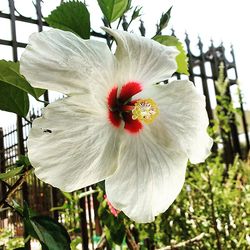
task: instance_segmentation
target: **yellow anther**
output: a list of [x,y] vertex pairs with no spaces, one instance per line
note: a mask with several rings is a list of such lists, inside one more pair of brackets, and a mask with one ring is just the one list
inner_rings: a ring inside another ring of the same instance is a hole
[[151,99],[140,99],[135,103],[134,108],[132,111],[132,119],[136,120],[137,119],[144,123],[148,124],[152,123],[159,114],[159,110],[157,104]]

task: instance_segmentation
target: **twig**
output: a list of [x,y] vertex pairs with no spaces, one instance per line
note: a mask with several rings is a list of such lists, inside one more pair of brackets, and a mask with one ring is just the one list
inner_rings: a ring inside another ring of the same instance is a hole
[[212,187],[210,175],[209,170],[207,170],[208,174],[208,180],[209,188],[211,203],[211,210],[212,222],[215,233],[216,239],[217,249],[219,250],[223,249],[222,248],[220,240],[220,236],[217,224],[215,212],[214,199]]
[[21,213],[19,213],[21,212],[16,209],[11,205],[7,202],[5,200],[4,205],[9,208],[10,208],[14,211],[18,213],[22,218],[23,216],[23,214]]
[[127,241],[128,247],[132,250],[139,250],[139,246],[138,245],[135,241],[133,236],[130,230],[128,228],[126,229]]
[[107,39],[107,35],[97,32],[93,30],[91,32],[91,36],[93,36],[101,38]]
[[168,246],[158,249],[159,250],[167,250],[178,249],[178,248],[187,246],[188,244],[196,242],[201,240],[205,235],[205,233],[202,233],[197,236],[193,238],[179,243],[175,245]]
[[5,205],[6,201],[7,200],[19,189],[25,180],[25,178],[28,174],[30,170],[30,168],[27,168],[27,169],[21,177],[17,180],[13,186],[11,186],[11,187],[5,195],[0,202],[0,208],[1,208]]
[[95,249],[96,250],[103,250],[107,243],[107,240],[104,232],[101,236],[101,237]]

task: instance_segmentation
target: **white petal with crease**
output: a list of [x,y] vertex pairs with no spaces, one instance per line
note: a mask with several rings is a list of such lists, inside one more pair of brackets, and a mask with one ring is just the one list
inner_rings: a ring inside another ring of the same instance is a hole
[[94,86],[98,85],[100,90],[108,84],[113,83],[114,66],[114,57],[105,43],[92,40],[84,40],[80,38],[73,33],[56,29],[52,29],[50,30],[32,34],[30,37],[29,43],[21,57],[20,62],[20,70],[21,72],[31,84],[34,87],[42,88],[57,91],[66,94],[83,93],[89,90],[89,86]]
[[[107,122],[106,116],[91,108],[94,104],[93,100],[91,101],[88,96],[77,96],[75,97],[69,97],[51,104],[46,107],[43,117],[36,119],[30,132],[28,143],[28,155],[32,165],[35,169],[35,174],[42,180],[65,191],[70,192],[95,183],[100,181],[108,177],[115,171],[117,164],[117,143],[119,143],[118,130],[114,130]],[[91,107],[87,108],[91,103]]]
[[164,123],[166,128],[175,140],[179,142],[180,149],[181,149],[185,152],[192,163],[197,163],[202,162],[207,158],[210,153],[210,150],[213,144],[213,140],[209,136],[207,132],[207,128],[209,124],[207,113],[205,107],[205,96],[201,95],[194,86],[193,83],[187,80],[180,80],[171,82],[165,85],[153,85],[145,90],[143,94],[145,97],[149,96],[153,96],[155,101],[158,105],[160,110],[160,114],[158,118],[165,122]]
[[137,222],[144,223],[153,221],[155,216],[165,211],[173,202],[179,193],[184,183],[187,160],[186,155],[179,150],[177,145],[171,138],[168,134],[164,132],[164,126],[160,122],[156,122],[149,127],[145,128],[143,132],[137,136],[129,136],[123,139],[119,153],[118,162],[118,169],[113,175],[106,180],[105,184],[108,199],[115,208],[124,212],[129,217]]
[[116,39],[117,43],[117,49],[115,55],[118,61],[119,74],[120,84],[129,81],[136,81],[146,85],[156,83],[170,78],[177,68],[175,57],[179,54],[178,50],[174,47],[166,46],[162,45],[155,41],[135,34],[131,34],[127,32],[105,28],[102,28],[107,32],[112,35]]

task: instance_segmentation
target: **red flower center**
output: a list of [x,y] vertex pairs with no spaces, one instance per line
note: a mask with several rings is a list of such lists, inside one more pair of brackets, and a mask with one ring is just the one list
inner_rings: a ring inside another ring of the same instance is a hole
[[123,120],[125,124],[123,128],[127,131],[131,133],[138,133],[143,127],[142,123],[137,119],[132,119],[132,111],[134,108],[134,104],[138,101],[136,100],[132,100],[132,97],[138,93],[142,91],[142,85],[136,82],[128,82],[122,86],[121,90],[118,97],[118,86],[114,86],[109,93],[107,98],[108,108],[108,116],[109,120],[114,127],[119,128]]

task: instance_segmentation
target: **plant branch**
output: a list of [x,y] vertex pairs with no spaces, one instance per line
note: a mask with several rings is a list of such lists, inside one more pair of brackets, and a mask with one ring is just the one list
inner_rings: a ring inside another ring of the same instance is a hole
[[28,167],[24,172],[22,176],[15,182],[13,186],[9,187],[11,188],[9,189],[1,200],[0,203],[0,208],[1,208],[5,205],[6,201],[7,200],[21,187],[24,182],[26,177],[28,174],[30,170],[30,167]]
[[22,218],[23,216],[24,215],[20,213],[20,212],[7,202],[5,200],[4,205],[9,208],[10,208],[14,211],[18,213]]
[[104,232],[101,236],[101,237],[95,249],[96,250],[103,250],[105,247],[107,243],[107,240]]
[[193,238],[179,243],[175,245],[172,245],[168,246],[158,249],[159,250],[166,250],[179,249],[180,247],[184,247],[192,243],[200,241],[205,235],[205,233],[202,233],[197,236]]
[[129,248],[129,249],[134,250],[139,250],[139,246],[138,245],[135,241],[133,236],[130,230],[127,228],[126,231],[127,241],[126,239],[127,243],[127,244]]
[[216,237],[216,241],[217,247],[218,250],[222,250],[221,244],[220,242],[220,238],[219,231],[217,225],[215,212],[214,199],[212,187],[210,175],[209,170],[208,171],[208,180],[209,190],[211,202],[211,210],[212,222]]
[[91,32],[91,36],[93,36],[101,38],[107,39],[107,35],[97,32],[93,30]]

